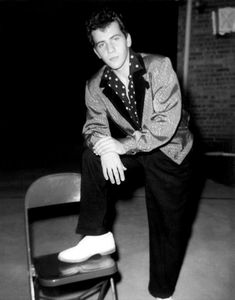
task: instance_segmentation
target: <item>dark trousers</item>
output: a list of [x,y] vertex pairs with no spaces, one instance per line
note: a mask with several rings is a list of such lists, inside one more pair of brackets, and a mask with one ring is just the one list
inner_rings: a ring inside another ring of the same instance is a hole
[[[182,164],[178,165],[160,151],[160,150],[156,150],[149,153],[139,153],[135,155],[124,155],[120,157],[127,170],[137,166],[141,168],[140,172],[144,172],[145,184],[146,202],[149,226],[150,272],[149,291],[155,297],[168,297],[173,294],[179,274],[183,258],[186,245],[189,228],[187,221],[187,204],[190,199],[192,172],[190,154],[183,160]],[[106,221],[108,189],[111,183],[105,180],[103,176],[100,158],[92,153],[88,148],[83,151],[82,166],[81,199],[80,213],[77,232],[81,234],[92,235],[97,235],[107,233]]]

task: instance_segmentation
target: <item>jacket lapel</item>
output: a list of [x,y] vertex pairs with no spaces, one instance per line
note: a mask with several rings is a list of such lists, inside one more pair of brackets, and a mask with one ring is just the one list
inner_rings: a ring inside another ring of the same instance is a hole
[[143,59],[140,54],[138,57],[139,61],[143,68],[133,74],[133,79],[135,90],[135,94],[137,105],[137,111],[140,123],[141,124],[142,124],[142,120],[144,104],[146,88],[147,90],[149,87],[149,83],[144,79],[143,75],[146,74],[146,70]]
[[111,87],[107,86],[105,86],[103,92],[104,94],[110,101],[119,113],[131,124],[133,128],[137,130],[139,129],[136,123],[132,121],[132,120],[129,115],[129,114],[120,98],[119,97],[114,91]]
[[[145,92],[146,88],[149,88],[149,83],[145,80],[143,76],[146,72],[146,70],[143,59],[140,54],[138,57],[139,61],[143,68],[133,73],[133,79],[135,90],[135,94],[137,105],[137,111],[140,123],[141,125],[142,121],[143,111],[144,106]],[[103,93],[110,101],[116,109],[132,126],[135,130],[140,130],[139,126],[131,119],[129,114],[120,98],[119,97],[114,91],[111,87],[108,86],[106,80],[102,77],[100,84],[101,89],[103,86]]]

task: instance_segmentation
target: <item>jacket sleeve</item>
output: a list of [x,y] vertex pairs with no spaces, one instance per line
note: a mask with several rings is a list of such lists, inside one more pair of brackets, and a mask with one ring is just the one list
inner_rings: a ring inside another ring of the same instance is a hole
[[128,154],[133,154],[140,151],[145,151],[147,152],[162,146],[171,140],[177,128],[181,118],[182,103],[180,89],[178,81],[169,58],[163,58],[160,63],[154,60],[151,67],[148,71],[149,81],[152,100],[145,103],[145,109],[144,113],[148,113],[148,118],[144,117],[145,121],[141,131],[135,131],[133,135],[125,138],[121,140]]
[[87,110],[86,117],[86,121],[83,127],[83,133],[85,140],[86,143],[89,148],[92,148],[97,141],[103,136],[107,136],[110,135],[110,131],[107,116],[106,109],[103,102],[100,98],[99,95],[92,91],[92,84],[87,83],[86,85],[85,94],[85,101]]

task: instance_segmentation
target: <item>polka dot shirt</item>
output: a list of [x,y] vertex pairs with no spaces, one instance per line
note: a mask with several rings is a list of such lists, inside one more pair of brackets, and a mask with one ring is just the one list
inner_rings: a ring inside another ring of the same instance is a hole
[[130,54],[130,72],[129,78],[128,91],[127,92],[125,86],[122,82],[111,69],[107,66],[104,71],[103,76],[103,77],[106,81],[109,87],[111,87],[114,91],[119,97],[123,103],[130,116],[131,119],[140,127],[138,114],[137,112],[135,96],[135,91],[133,79],[133,73],[141,69],[142,69],[142,67],[137,57],[133,51],[131,51]]

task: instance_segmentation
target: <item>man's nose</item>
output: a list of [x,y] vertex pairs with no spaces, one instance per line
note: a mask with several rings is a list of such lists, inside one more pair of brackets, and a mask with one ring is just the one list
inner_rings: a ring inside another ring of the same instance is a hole
[[108,43],[110,44],[107,44],[107,49],[108,53],[112,53],[114,51],[114,47],[112,43]]

